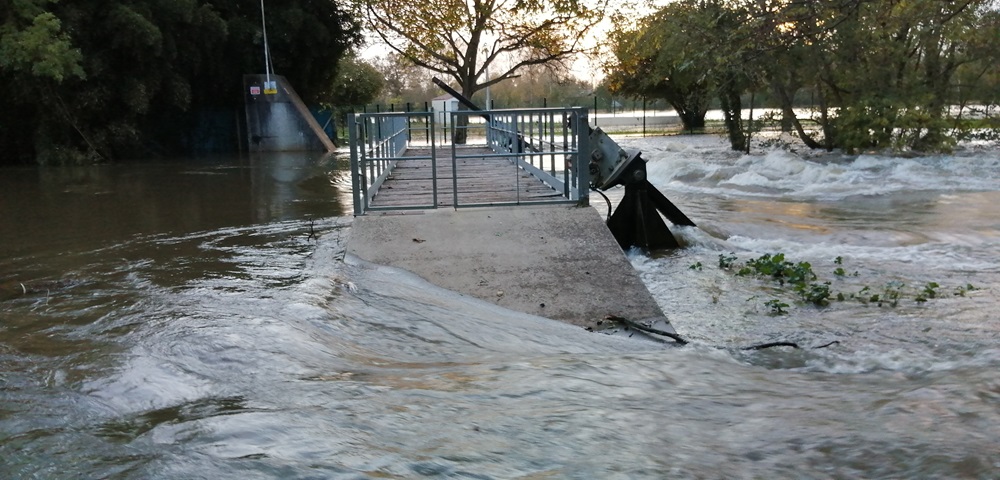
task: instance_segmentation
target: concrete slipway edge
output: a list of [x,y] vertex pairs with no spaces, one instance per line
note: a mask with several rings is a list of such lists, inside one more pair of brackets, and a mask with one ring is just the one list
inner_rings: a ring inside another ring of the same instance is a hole
[[600,330],[609,323],[602,320],[607,316],[613,315],[637,321],[655,321],[658,328],[673,332],[658,306],[595,209],[575,206],[520,206],[464,209],[448,209],[370,214],[354,218],[345,252],[368,262],[400,268],[409,271],[438,286],[513,310]]

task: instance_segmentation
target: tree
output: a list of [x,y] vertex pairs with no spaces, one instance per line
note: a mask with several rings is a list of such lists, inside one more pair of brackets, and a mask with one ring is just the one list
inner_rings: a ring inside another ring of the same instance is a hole
[[[608,0],[589,2],[582,0],[441,0],[429,2],[418,2],[394,0],[361,0],[370,25],[384,43],[413,63],[445,77],[456,84],[460,93],[469,98],[485,87],[516,77],[521,69],[529,66],[565,62],[583,50],[581,39],[600,19]],[[456,140],[463,143],[465,130],[460,128]]]
[[327,92],[321,94],[321,104],[332,112],[334,134],[335,138],[339,132],[346,132],[346,116],[352,113],[356,105],[364,105],[373,101],[378,97],[385,87],[385,81],[376,67],[359,59],[356,55],[351,54],[341,58],[337,71],[337,76]]
[[[665,85],[690,87],[702,81],[719,100],[733,149],[745,150],[751,131],[741,112],[745,95],[768,88],[779,103],[786,121],[813,148],[944,150],[953,145],[958,135],[949,113],[950,105],[966,101],[957,93],[990,97],[989,90],[980,90],[997,72],[998,8],[994,0],[889,0],[882,2],[858,0],[773,1],[751,0],[678,0],[645,19],[636,30],[616,37],[619,72],[611,72],[619,87],[630,92],[648,94]],[[809,88],[819,103],[812,118],[819,126],[818,132],[807,132],[792,107],[798,89]],[[684,98],[670,102],[687,108]],[[677,76],[689,72],[698,72],[698,77]]]
[[[21,161],[32,160],[41,163],[79,163],[161,154],[168,155],[188,153],[207,142],[220,143],[231,130],[233,139],[225,147],[235,149],[234,111],[243,106],[242,74],[263,71],[260,4],[235,0],[134,0],[96,1],[0,0],[0,82],[19,94],[0,98],[0,148]],[[346,10],[329,1],[301,0],[268,0],[267,25],[275,72],[287,76],[307,102],[317,100],[333,81],[339,58],[360,40],[360,25]]]
[[966,66],[977,65],[982,73],[964,79],[985,78],[989,71],[996,68],[995,41],[999,33],[996,22],[996,6],[989,0],[969,0],[951,1],[924,0],[869,2],[858,0],[827,0],[814,2],[793,2],[771,12],[756,12],[773,18],[772,24],[783,26],[769,34],[778,47],[768,52],[768,63],[795,70],[790,82],[781,81],[782,72],[771,69],[768,74],[783,109],[790,113],[793,91],[787,86],[799,80],[812,88],[819,102],[816,120],[822,130],[821,140],[817,141],[796,123],[800,135],[809,146],[849,150],[890,148],[934,151],[948,149],[955,141],[949,122],[949,104],[962,101],[954,95],[956,74]]
[[603,66],[613,92],[638,97],[662,98],[666,100],[678,114],[685,130],[703,129],[705,125],[705,118],[711,96],[708,80],[705,75],[706,66],[698,63],[704,48],[690,32],[689,24],[694,12],[694,5],[679,1],[669,5],[657,12],[640,20],[636,26],[623,27],[624,23],[620,17],[610,35],[614,59]]
[[[591,94],[591,88],[586,84],[557,69],[551,68],[547,65],[536,65],[523,68],[518,77],[511,80],[491,87],[491,100],[496,108],[500,108],[574,106],[582,106],[588,104],[588,98]],[[485,96],[481,93],[472,99],[479,105],[486,106]]]
[[762,47],[768,45],[759,39],[755,42],[750,41],[750,37],[763,26],[767,28],[768,23],[737,4],[730,4],[722,0],[700,0],[692,31],[698,32],[697,38],[711,53],[707,56],[706,73],[719,99],[730,144],[733,150],[749,152],[750,137],[752,130],[743,118],[742,94],[747,91],[754,92],[759,88],[762,74],[760,65],[755,61]]
[[400,54],[390,51],[388,54],[374,60],[373,65],[380,73],[385,83],[385,88],[378,100],[381,104],[401,106],[408,103],[415,104],[424,104],[441,93],[432,82],[432,76],[425,70],[415,65]]
[[5,94],[0,101],[0,148],[8,161],[25,163],[33,160],[31,153],[33,146],[32,136],[22,127],[35,123],[38,113],[32,105],[35,100],[31,94],[37,85],[58,85],[69,79],[81,79],[86,76],[82,66],[82,55],[79,48],[74,47],[59,18],[45,9],[51,2],[47,0],[24,1],[0,0],[0,81],[5,87]]
[[340,108],[366,104],[372,102],[380,95],[386,84],[381,72],[374,66],[361,60],[356,55],[349,55],[341,58],[338,68],[338,73],[335,81],[331,84],[329,92],[322,95],[325,104],[329,107]]
[[83,78],[85,75],[80,64],[82,56],[80,50],[73,47],[68,35],[62,28],[62,22],[52,13],[43,9],[52,0],[41,0],[16,2],[8,0],[0,2],[0,69],[9,73],[22,75],[42,80],[50,80],[58,83],[70,77]]
[[635,96],[647,96],[666,99],[678,113],[686,129],[694,130],[705,127],[704,119],[711,97],[717,98],[724,114],[724,120],[732,148],[736,150],[746,150],[749,138],[747,126],[742,117],[742,93],[758,86],[761,77],[759,67],[753,60],[755,42],[748,41],[749,32],[757,27],[755,19],[735,2],[720,0],[681,0],[670,4],[642,20],[635,29],[627,30],[619,29],[613,34],[614,50],[617,60],[605,67],[615,90]]

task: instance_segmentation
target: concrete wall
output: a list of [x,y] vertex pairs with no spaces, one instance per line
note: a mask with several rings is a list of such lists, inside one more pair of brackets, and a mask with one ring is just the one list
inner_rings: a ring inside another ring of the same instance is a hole
[[268,85],[266,75],[244,75],[244,87],[247,127],[247,143],[250,151],[272,152],[295,151],[332,151],[334,146],[315,119],[284,77],[275,75],[269,76],[273,84]]

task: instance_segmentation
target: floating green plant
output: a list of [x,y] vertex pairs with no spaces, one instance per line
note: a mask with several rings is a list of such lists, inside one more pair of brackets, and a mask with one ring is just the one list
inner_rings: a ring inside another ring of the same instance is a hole
[[[834,292],[830,281],[820,282],[809,262],[793,262],[786,259],[785,253],[766,254],[740,263],[734,252],[727,254],[719,254],[719,268],[725,270],[732,271],[738,276],[752,276],[770,279],[798,294],[803,302],[819,306],[828,306],[832,300],[842,301],[855,300],[864,304],[893,307],[898,306],[903,299],[910,298],[921,304],[938,297],[941,285],[936,282],[928,282],[918,289],[907,289],[904,283],[897,281],[889,281],[877,291],[866,285],[854,293]],[[777,299],[773,299],[763,303],[775,315],[785,314],[789,305]],[[843,266],[844,258],[838,255],[833,262],[837,266],[832,273],[839,278],[849,275]],[[970,284],[955,288],[954,296],[963,296],[977,288]],[[701,270],[702,266],[700,261],[689,268]],[[856,271],[850,275],[856,277],[860,274]]]

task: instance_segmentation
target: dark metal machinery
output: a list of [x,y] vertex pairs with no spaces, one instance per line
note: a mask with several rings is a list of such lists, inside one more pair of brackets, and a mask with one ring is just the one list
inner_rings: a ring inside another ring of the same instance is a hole
[[[627,249],[635,246],[649,250],[676,248],[680,246],[662,218],[660,212],[674,225],[695,226],[693,222],[647,180],[646,163],[638,150],[625,151],[600,128],[590,128],[591,159],[589,164],[590,188],[604,191],[621,184],[626,190],[618,206],[607,221],[607,225],[622,248]],[[433,82],[471,110],[479,112],[487,121],[490,117],[471,101],[435,77]]]
[[695,224],[647,180],[646,163],[638,150],[625,151],[599,128],[593,128],[589,134],[592,148],[590,166],[591,188],[605,190],[620,185],[624,186],[625,192],[619,204],[607,222],[609,228],[622,248],[639,247],[651,250],[680,247],[678,243],[658,213],[663,214],[672,224],[684,226],[695,226]]

